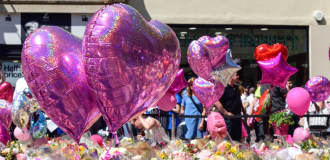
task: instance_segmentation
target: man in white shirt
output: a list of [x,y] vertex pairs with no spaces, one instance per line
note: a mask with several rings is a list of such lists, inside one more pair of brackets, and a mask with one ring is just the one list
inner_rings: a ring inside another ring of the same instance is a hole
[[247,101],[247,97],[249,96],[249,89],[250,85],[246,85],[248,84],[244,85],[244,91],[242,95],[241,96],[241,100],[243,104],[243,107]]
[[254,100],[254,97],[255,89],[256,88],[252,87],[249,89],[249,93],[250,93],[248,97],[247,96],[248,107],[246,107],[246,113],[250,115],[253,113],[250,113],[250,109],[251,105]]

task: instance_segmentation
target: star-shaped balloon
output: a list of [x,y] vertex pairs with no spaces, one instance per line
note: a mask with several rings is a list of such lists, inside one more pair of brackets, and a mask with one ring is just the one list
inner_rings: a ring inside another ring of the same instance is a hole
[[175,79],[171,85],[167,92],[172,93],[174,95],[176,94],[183,89],[188,86],[189,86],[190,83],[185,79],[184,74],[184,70],[182,69],[180,69],[177,74]]
[[279,53],[276,57],[270,60],[266,61],[258,61],[259,67],[260,67],[262,72],[262,76],[260,84],[269,84],[278,86],[285,90],[286,86],[286,83],[289,78],[299,70],[291,66],[283,59],[282,54],[283,53]]
[[213,77],[216,82],[220,82],[224,85],[222,86],[227,86],[228,83],[230,79],[233,75],[235,73],[241,69],[241,67],[233,62],[230,56],[231,55],[231,51],[229,49],[226,54],[226,62],[218,68],[212,71],[210,75],[212,77]]

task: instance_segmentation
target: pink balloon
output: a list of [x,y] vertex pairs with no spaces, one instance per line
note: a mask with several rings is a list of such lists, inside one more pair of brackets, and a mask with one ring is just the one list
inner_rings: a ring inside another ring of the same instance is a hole
[[209,107],[219,100],[224,92],[225,87],[223,86],[221,82],[213,83],[204,79],[200,77],[193,82],[193,88],[195,96],[199,99],[198,100],[206,107],[207,111]]
[[166,111],[170,111],[176,106],[177,102],[175,95],[174,95],[170,93],[166,93],[158,102],[158,105],[161,110]]
[[287,101],[288,106],[292,112],[293,111],[296,114],[301,116],[304,115],[307,111],[309,107],[311,99],[310,100],[310,96],[308,93],[305,89],[300,87],[296,87],[296,88],[291,89],[288,94],[286,99]]
[[0,143],[1,141],[4,145],[8,144],[6,143],[11,140],[10,134],[8,130],[4,125],[0,123]]
[[103,145],[103,140],[101,136],[97,135],[93,135],[89,138],[93,141],[94,145],[97,144],[102,147]]
[[184,70],[182,69],[180,69],[177,74],[175,79],[171,85],[167,92],[172,93],[174,95],[175,95],[179,92],[186,87],[190,85],[186,79],[185,80],[184,74]]
[[34,139],[33,145],[34,143],[34,146],[38,147],[48,143],[48,140],[44,137],[40,138],[39,138],[35,140]]
[[229,44],[228,39],[224,36],[217,36],[213,38],[209,36],[202,36],[197,40],[207,46],[210,52],[210,57],[213,70],[218,68],[226,62],[226,55],[227,51],[229,48]]
[[18,140],[23,141],[29,140],[31,138],[30,133],[27,127],[26,126],[23,130],[18,127],[17,126],[14,130],[14,135]]
[[287,135],[286,137],[286,141],[290,144],[292,145],[294,141],[292,137],[290,136],[292,135]]
[[163,97],[176,77],[179,67],[181,58],[180,45],[175,33],[170,27],[158,21],[154,20],[148,22],[133,8],[124,4],[114,4],[105,6],[94,14],[87,26],[83,40],[83,46],[85,65],[84,67],[87,78],[88,84],[96,100],[102,104],[99,108],[108,126],[110,131],[115,131],[137,114],[142,113],[148,109],[148,107],[153,106]]
[[211,112],[211,113],[207,118],[207,128],[210,133],[210,134],[212,137],[212,139],[221,139],[225,138],[227,134],[227,130],[225,121],[223,117],[222,117],[220,113],[216,112]]
[[302,127],[297,127],[299,128],[296,128],[293,135],[293,139],[295,143],[302,143],[302,141],[306,141],[309,140],[310,136],[310,134],[308,130],[306,129],[300,128]]
[[282,56],[282,53],[279,53],[275,58],[268,61],[257,61],[262,72],[262,76],[260,84],[269,84],[278,86],[285,90],[286,87],[286,83],[289,78],[299,70],[289,65]]
[[195,40],[191,42],[188,48],[187,57],[188,62],[192,70],[200,77],[205,78],[203,79],[208,79],[212,70],[212,66],[210,56],[210,51],[207,46],[198,41]]
[[12,121],[11,112],[12,104],[5,100],[0,100],[0,123],[2,123],[8,130],[11,125]]
[[325,100],[329,97],[330,93],[330,81],[326,78],[322,76],[315,76],[308,80],[305,86],[305,88],[309,94],[311,98],[311,101],[315,103],[316,102],[321,102]]
[[84,62],[82,54],[82,40],[68,32],[58,27],[52,26],[45,26],[36,30],[28,36],[23,46],[22,59],[22,64],[24,76],[31,91],[40,105],[42,109],[56,125],[57,125],[76,142],[78,143],[81,137],[94,123],[101,116],[98,108],[99,102],[94,99],[87,84],[87,80],[84,68]]

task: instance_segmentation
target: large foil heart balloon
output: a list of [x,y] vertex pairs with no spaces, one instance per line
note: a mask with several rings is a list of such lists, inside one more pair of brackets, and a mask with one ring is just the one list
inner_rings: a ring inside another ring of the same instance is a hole
[[200,77],[193,81],[193,88],[195,96],[199,99],[198,100],[206,107],[207,111],[209,107],[219,100],[224,92],[225,87],[223,86],[221,82],[213,83],[204,79]]
[[4,125],[8,130],[11,125],[12,121],[11,112],[12,104],[5,100],[0,100],[0,123]]
[[82,55],[82,40],[68,32],[58,27],[50,26],[44,26],[31,33],[26,40],[23,47],[22,58],[22,64],[24,76],[30,89],[43,110],[50,118],[58,126],[75,141],[78,143],[81,137],[89,128],[101,116],[96,102],[92,95],[88,86],[86,76],[84,70],[84,63]]
[[208,79],[212,70],[212,65],[210,57],[211,54],[210,51],[207,46],[198,41],[192,41],[189,46],[188,48],[187,55],[187,59],[189,64],[191,68],[198,76],[203,78],[204,79]]
[[213,38],[209,36],[202,36],[197,40],[207,46],[210,52],[210,57],[213,70],[214,69],[216,69],[226,62],[226,54],[229,47],[229,43],[227,38],[224,36],[217,36]]
[[274,58],[280,53],[282,53],[282,55],[285,61],[287,60],[288,56],[288,52],[286,46],[285,46],[281,44],[277,43],[273,45],[262,44],[256,47],[255,54],[254,54],[256,62],[257,61],[266,61],[270,60]]
[[83,49],[85,61],[85,70],[87,77],[88,85],[93,92],[95,99],[102,104],[100,110],[108,126],[110,131],[114,131],[127,122],[136,115],[145,111],[150,107],[155,106],[159,99],[163,97],[166,92],[175,78],[179,68],[181,56],[179,43],[175,33],[167,25],[155,20],[148,22],[133,8],[124,4],[114,4],[105,6],[94,14],[87,26],[83,39]]
[[13,89],[12,85],[8,82],[3,82],[5,83],[1,83],[0,86],[0,99],[2,99],[6,100],[11,103],[12,103],[13,99]]

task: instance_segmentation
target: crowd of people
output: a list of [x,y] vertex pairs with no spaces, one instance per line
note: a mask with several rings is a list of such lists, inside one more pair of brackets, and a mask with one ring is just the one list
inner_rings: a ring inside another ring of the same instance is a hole
[[[122,137],[135,137],[146,140],[150,139],[157,140],[157,139],[168,140],[172,137],[172,130],[177,138],[188,140],[209,137],[206,125],[208,118],[197,118],[200,116],[204,116],[211,112],[218,112],[225,116],[252,115],[259,105],[259,99],[264,92],[271,86],[267,85],[261,85],[259,80],[256,86],[251,86],[249,82],[244,84],[239,78],[239,76],[236,72],[231,78],[225,89],[223,94],[219,100],[207,110],[200,102],[194,94],[194,91],[192,86],[193,82],[196,78],[192,78],[187,81],[191,84],[187,88],[175,95],[177,102],[176,106],[171,111],[167,112],[161,110],[156,106],[146,111],[144,115],[140,115],[136,118],[127,123],[116,132]],[[225,122],[227,127],[227,132],[232,140],[243,142],[255,141],[257,142],[265,139],[266,135],[273,136],[274,130],[269,127],[269,117],[263,117],[261,121],[256,121],[252,118],[225,118]],[[289,114],[293,114],[295,124],[290,126],[289,134],[293,134],[294,129],[300,126],[308,127],[307,120],[291,112],[286,102],[286,95],[293,87],[293,81],[289,78],[285,89],[275,86],[271,93],[271,107],[270,114],[284,110]],[[311,102],[308,113],[329,114],[328,101],[315,103]],[[104,134],[109,137],[106,125],[102,117],[89,129],[92,134]],[[58,136],[64,133],[58,128],[56,132],[49,132],[49,136]],[[174,128],[172,128],[172,114],[177,115],[191,116],[186,118],[174,117]],[[23,91],[24,86],[15,88],[14,94]],[[5,81],[4,75],[0,74],[1,83]],[[16,83],[20,83],[25,80],[23,78]],[[322,131],[328,130],[324,127]],[[149,114],[152,116],[147,116]]]

